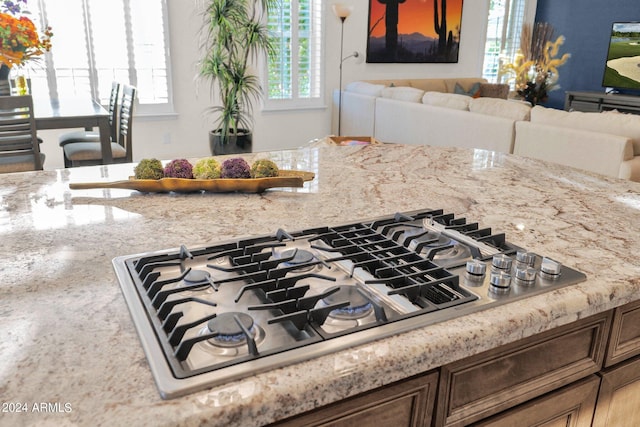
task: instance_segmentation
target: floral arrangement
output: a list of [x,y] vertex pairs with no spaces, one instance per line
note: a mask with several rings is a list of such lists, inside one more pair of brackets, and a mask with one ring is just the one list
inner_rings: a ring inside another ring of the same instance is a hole
[[0,62],[10,68],[17,66],[23,66],[28,61],[43,54],[45,51],[49,51],[51,47],[51,38],[53,34],[50,27],[47,27],[40,36],[31,18],[23,15],[29,13],[22,8],[26,6],[27,0],[2,0],[0,3]]
[[560,46],[564,43],[564,36],[559,36],[552,42],[553,28],[549,23],[537,23],[535,29],[532,34],[530,27],[525,25],[522,32],[520,49],[513,62],[501,66],[501,73],[509,73],[513,75],[508,81],[515,81],[515,89],[522,98],[534,105],[546,101],[548,92],[558,88],[557,81],[559,77],[558,67],[566,63],[571,54],[566,53],[557,59]]

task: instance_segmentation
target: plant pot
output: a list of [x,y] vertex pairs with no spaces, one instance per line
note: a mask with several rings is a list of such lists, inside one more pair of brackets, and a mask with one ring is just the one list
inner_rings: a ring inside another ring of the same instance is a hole
[[219,130],[209,131],[209,142],[212,155],[239,154],[252,152],[252,132],[240,129],[239,128],[238,134],[230,137],[228,143],[224,144],[222,142]]

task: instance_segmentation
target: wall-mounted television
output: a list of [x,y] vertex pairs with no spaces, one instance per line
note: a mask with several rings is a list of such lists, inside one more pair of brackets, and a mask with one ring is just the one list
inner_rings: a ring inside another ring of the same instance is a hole
[[627,89],[640,90],[640,22],[613,22],[609,45],[607,59],[602,86],[617,89]]

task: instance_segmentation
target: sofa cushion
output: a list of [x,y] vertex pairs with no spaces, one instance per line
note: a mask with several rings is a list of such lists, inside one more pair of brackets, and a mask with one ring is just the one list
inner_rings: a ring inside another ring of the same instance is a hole
[[458,83],[457,82],[454,88],[454,94],[456,94],[465,95],[473,98],[477,98],[480,97],[480,83],[478,82],[474,84],[467,90],[466,90]]
[[381,96],[384,98],[388,98],[402,101],[415,102],[421,102],[422,98],[424,94],[424,91],[416,88],[408,87],[387,87],[382,90]]
[[506,118],[516,121],[527,121],[530,119],[531,107],[524,103],[502,99],[494,98],[481,98],[470,99],[469,110],[474,113],[482,114]]
[[447,88],[445,83],[443,79],[416,79],[410,81],[410,86],[415,88],[420,89],[426,92],[447,92]]
[[382,90],[386,87],[381,84],[374,84],[366,82],[360,81],[350,82],[345,88],[345,91],[378,97],[381,96]]
[[469,110],[469,103],[473,99],[465,95],[436,92],[426,92],[422,98],[422,103],[429,105],[460,110]]
[[540,106],[535,106],[531,111],[531,121],[562,127],[566,127],[628,137],[632,140],[635,155],[640,155],[640,116],[632,114],[625,114],[614,112],[596,113],[598,112],[582,112],[574,111],[570,112],[548,108]]

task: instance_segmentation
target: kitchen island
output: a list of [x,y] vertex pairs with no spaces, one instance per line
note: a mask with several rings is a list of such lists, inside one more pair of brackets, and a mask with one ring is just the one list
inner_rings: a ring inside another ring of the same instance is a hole
[[[0,395],[2,399],[1,425],[167,425],[259,426],[284,419],[447,364],[640,299],[640,184],[601,176],[543,162],[488,151],[384,144],[354,147],[312,146],[290,151],[247,154],[245,159],[270,158],[282,168],[315,172],[315,179],[300,189],[272,189],[260,194],[229,193],[149,194],[117,189],[69,190],[69,182],[116,181],[132,175],[133,165],[117,165],[0,175],[0,235],[2,256],[0,290],[0,318],[3,332],[0,341]],[[113,257],[189,245],[203,245],[234,238],[274,233],[276,229],[297,230],[325,225],[338,225],[397,212],[439,207],[506,233],[508,241],[560,261],[588,275],[585,282],[484,311],[256,375],[168,401],[160,398],[112,266]]]

